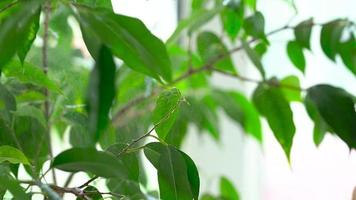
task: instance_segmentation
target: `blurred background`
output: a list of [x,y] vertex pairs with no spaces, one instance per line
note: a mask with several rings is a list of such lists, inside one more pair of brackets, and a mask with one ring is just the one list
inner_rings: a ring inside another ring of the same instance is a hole
[[[318,149],[313,142],[313,126],[304,108],[299,103],[293,103],[292,107],[294,114],[294,119],[297,129],[291,155],[291,163],[289,164],[280,146],[274,138],[265,120],[263,124],[264,141],[262,146],[257,141],[243,134],[242,129],[234,124],[221,111],[221,142],[216,142],[208,134],[197,134],[195,127],[190,127],[190,132],[183,144],[183,151],[189,154],[198,166],[200,173],[202,192],[208,191],[215,194],[218,190],[218,180],[221,175],[228,177],[235,185],[239,191],[242,200],[347,200],[351,199],[353,189],[356,185],[356,152],[348,150],[347,145],[328,133]],[[274,35],[270,38],[271,44],[263,61],[268,76],[284,77],[292,72],[299,77],[303,88],[319,83],[327,83],[344,88],[349,92],[356,95],[356,79],[339,63],[335,64],[325,57],[321,51],[319,43],[319,27],[313,30],[311,41],[312,52],[306,52],[307,65],[305,75],[293,68],[287,56],[285,49],[286,43],[292,36],[292,31],[285,31]],[[257,0],[257,9],[264,14],[266,22],[266,32],[279,28],[290,22],[293,26],[303,20],[313,17],[315,22],[322,23],[337,18],[347,18],[356,21],[356,0],[295,0],[296,11],[289,0]],[[112,0],[115,12],[139,18],[148,26],[153,33],[165,41],[173,32],[179,19],[184,18],[189,13],[191,2],[187,0]],[[217,75],[213,77],[213,83],[219,87],[239,89],[249,95],[256,85]],[[240,73],[248,77],[258,77],[246,55],[234,54],[233,59]],[[201,29],[214,30],[218,33],[222,30],[218,20],[214,20]],[[154,169],[148,178],[153,188],[157,185]],[[229,44],[230,48],[238,44]],[[187,43],[184,39],[180,42]]]

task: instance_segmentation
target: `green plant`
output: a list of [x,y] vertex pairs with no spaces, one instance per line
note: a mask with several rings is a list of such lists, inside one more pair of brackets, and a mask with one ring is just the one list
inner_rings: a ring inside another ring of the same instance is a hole
[[[145,188],[144,169],[141,159],[148,159],[157,170],[159,187],[159,195],[161,199],[209,199],[238,199],[238,193],[227,178],[222,177],[220,184],[221,197],[199,194],[199,174],[193,160],[179,148],[187,133],[188,125],[193,124],[203,133],[207,133],[219,141],[218,109],[223,109],[227,115],[243,128],[247,134],[262,142],[260,117],[265,118],[289,160],[295,129],[290,102],[299,102],[304,105],[310,117],[314,122],[314,142],[319,145],[327,132],[337,135],[352,149],[356,149],[356,124],[355,97],[343,89],[328,85],[316,85],[309,88],[301,88],[297,77],[292,75],[280,80],[274,77],[267,77],[261,60],[269,45],[268,37],[278,32],[294,30],[295,39],[287,43],[286,50],[291,61],[300,71],[305,72],[306,64],[303,51],[311,51],[310,38],[314,26],[321,27],[320,39],[322,51],[334,62],[338,56],[352,74],[356,74],[355,23],[344,18],[320,24],[308,19],[294,26],[287,25],[268,33],[264,31],[264,15],[257,11],[255,0],[234,1],[224,4],[219,0],[212,2],[201,0],[193,0],[191,17],[181,20],[176,30],[165,44],[157,38],[137,19],[113,13],[110,1],[80,0],[1,0],[0,8],[0,197],[8,192],[16,199],[29,199],[37,193],[48,199],[61,199],[64,193],[74,194],[79,199],[101,199],[107,196],[117,199],[145,199],[149,196],[158,197],[157,192],[147,192],[140,189]],[[214,72],[258,85],[250,99],[238,91],[228,91],[214,86],[208,81]],[[260,73],[261,79],[257,80],[244,76],[238,72],[230,57],[236,52],[245,52]],[[88,67],[88,58],[82,49],[73,48],[73,28],[79,25],[86,47],[94,61],[93,68]],[[71,148],[54,156],[52,150],[54,133],[64,140],[65,134],[69,134]],[[219,17],[224,31],[220,36],[200,27],[215,17]],[[86,172],[91,178],[81,186],[68,187],[74,175],[79,172]],[[64,185],[59,185],[54,168],[71,173]],[[92,182],[98,179],[106,179],[107,191],[99,191]],[[227,49],[221,38],[227,36],[235,48]],[[31,178],[26,180],[18,174],[21,165]],[[187,47],[178,41],[185,33],[189,39]],[[48,173],[52,173],[52,183],[45,183],[44,178]],[[153,137],[158,142],[144,143],[147,137]],[[115,61],[113,57],[121,59],[122,65]],[[146,158],[138,156],[142,150]],[[33,45],[36,37],[40,44]],[[208,4],[215,4],[212,10]],[[195,40],[196,48],[192,44]]]

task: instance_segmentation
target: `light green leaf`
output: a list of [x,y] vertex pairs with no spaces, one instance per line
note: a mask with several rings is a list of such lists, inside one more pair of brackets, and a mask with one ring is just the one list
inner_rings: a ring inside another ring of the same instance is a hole
[[22,65],[21,62],[14,60],[8,64],[3,68],[3,72],[5,76],[9,77],[13,77],[25,83],[29,83],[42,87],[44,87],[54,92],[61,93],[61,91],[58,86],[53,80],[49,79],[47,75],[45,74],[41,68],[26,62]]
[[157,126],[155,130],[159,137],[163,139],[165,139],[168,133],[172,127],[176,118],[178,108],[182,99],[182,98],[181,94],[179,90],[175,88],[168,90],[161,93],[156,102],[156,106],[153,112],[152,119],[154,124]]
[[38,18],[38,14],[42,0],[37,1],[21,1],[17,4],[20,4],[14,8],[16,11],[5,19],[4,20],[1,25],[0,34],[0,70],[7,64],[21,47],[26,44],[27,35],[26,33],[30,32],[31,26],[36,18]]
[[255,12],[254,14],[248,17],[244,20],[244,24],[243,26],[246,33],[251,36],[255,38],[263,39],[267,38],[265,36],[265,21],[263,16],[262,13],[258,12]]
[[256,1],[258,0],[244,0],[244,1],[247,5],[247,7],[248,5],[251,9],[256,10]]
[[288,102],[283,95],[283,94],[279,89],[275,87],[271,87],[264,85],[259,85],[254,92],[253,97],[253,101],[261,115],[265,117],[277,140],[281,145],[289,161],[290,161],[290,153],[292,145],[295,132],[295,128],[293,120],[293,114],[290,107]]
[[69,172],[77,172],[81,171],[88,172],[92,173],[96,175],[108,178],[112,177],[127,178],[128,174],[127,169],[121,160],[110,153],[95,150],[94,148],[72,148],[61,153],[55,157],[51,167],[55,168]]
[[27,117],[31,117],[35,119],[39,122],[40,122],[43,127],[46,128],[47,126],[47,121],[44,115],[44,112],[39,109],[39,108],[29,105],[21,105],[23,106],[19,106],[14,114],[17,116]]
[[[127,66],[139,72],[160,80],[160,76],[167,81],[171,81],[172,77],[171,69],[171,65],[165,46],[161,40],[160,40],[151,33],[140,20],[131,17],[115,14],[110,10],[98,8],[94,9],[82,7],[78,7],[79,19],[83,34],[89,37],[84,37],[86,44],[90,44],[93,41],[99,41],[111,49],[114,55],[123,60]],[[97,57],[98,45],[89,45],[89,50],[93,57]]]
[[265,78],[265,73],[261,60],[260,56],[251,48],[247,42],[243,41],[242,40],[242,45],[247,55],[260,73],[263,78]]
[[[218,36],[211,32],[206,31],[199,34],[197,38],[197,43],[198,51],[200,55],[205,63],[210,63],[216,61],[220,56],[228,54],[228,50],[221,40],[220,40]],[[230,57],[231,56],[226,56],[225,58],[221,59],[214,64],[215,67],[222,70],[234,73],[236,73],[233,63]]]
[[89,86],[87,92],[88,112],[89,128],[89,133],[93,138],[94,143],[99,140],[103,131],[106,129],[109,122],[109,113],[112,104],[115,97],[115,83],[116,67],[111,53],[109,49],[104,46],[102,46],[98,55],[95,66],[91,73],[90,77]]
[[313,25],[314,25],[313,20],[311,17],[310,19],[303,21],[297,25],[294,29],[294,33],[296,41],[298,42],[299,46],[305,48],[310,49],[310,39],[312,31]]
[[[284,78],[280,81],[281,86],[281,90],[288,101],[295,101],[299,102],[302,101],[301,95],[301,91],[296,88],[300,88],[300,82],[297,76],[295,76],[291,75]],[[296,89],[291,89],[294,88]],[[290,86],[292,87],[289,87]]]
[[20,164],[18,163],[26,164],[26,165],[30,164],[26,156],[19,150],[13,147],[6,145],[2,146],[0,146],[0,163],[7,161],[13,164]]
[[221,12],[221,20],[225,31],[233,42],[236,38],[241,28],[243,23],[244,11],[244,7],[242,3],[240,2],[239,4],[231,6],[225,6],[223,10]]
[[287,52],[288,56],[291,61],[298,69],[304,73],[305,71],[305,67],[306,63],[302,47],[300,46],[298,42],[294,41],[289,41],[287,45]]
[[338,52],[338,46],[340,43],[343,31],[346,26],[348,22],[345,20],[340,19],[336,19],[324,25],[323,26],[321,32],[320,39],[321,47],[323,51],[326,55],[328,57],[335,62],[335,58]]
[[239,195],[237,191],[231,182],[225,177],[221,177],[220,180],[220,194],[223,198],[225,200],[238,200],[240,199]]
[[307,97],[313,102],[321,116],[325,121],[331,129],[334,132],[351,148],[356,148],[356,118],[355,103],[354,101],[355,97],[348,93],[344,90],[340,88],[335,87],[328,85],[317,85],[308,89]]
[[208,22],[222,10],[222,7],[216,7],[216,8],[209,10],[204,9],[200,9],[196,11],[189,17],[180,21],[176,29],[172,35],[171,35],[167,41],[167,45],[170,45],[178,40],[182,32],[187,29],[188,30],[188,34],[190,34],[199,28],[203,25]]

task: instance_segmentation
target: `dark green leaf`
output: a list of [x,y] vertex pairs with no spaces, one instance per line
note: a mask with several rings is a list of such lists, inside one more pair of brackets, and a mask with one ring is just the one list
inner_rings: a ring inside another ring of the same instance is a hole
[[356,148],[356,115],[354,97],[343,89],[335,87],[328,85],[317,85],[308,89],[307,97],[314,103],[320,115],[325,121],[332,130],[334,132],[351,148]]
[[298,42],[299,46],[305,48],[310,49],[310,39],[313,26],[314,25],[313,20],[311,17],[310,19],[303,21],[297,25],[294,29],[294,33],[296,41]]
[[222,199],[231,200],[238,200],[240,199],[239,195],[237,191],[231,182],[225,177],[221,177],[220,180],[220,195],[224,198]]
[[25,193],[24,188],[21,187],[18,181],[14,180],[10,175],[1,173],[0,176],[0,189],[7,189],[14,197],[14,199],[19,200],[29,200],[31,199],[29,195]]
[[[107,9],[93,9],[81,7],[78,7],[79,15],[82,31],[84,35],[88,34],[90,38],[84,37],[86,44],[90,43],[93,39],[101,42],[111,49],[114,55],[123,60],[130,68],[160,80],[160,76],[167,81],[171,81],[172,77],[171,70],[171,64],[164,44],[148,30],[142,22],[135,18],[115,14]],[[97,56],[97,47],[93,49],[89,47],[89,50],[94,58]]]
[[112,192],[123,195],[129,199],[132,200],[143,200],[147,199],[140,189],[140,187],[138,183],[131,180],[124,179],[110,178],[107,182],[107,186]]
[[320,40],[321,46],[323,51],[326,55],[328,57],[335,62],[335,58],[338,52],[338,46],[340,42],[342,35],[343,31],[347,24],[347,21],[339,19],[332,21],[324,25],[323,26],[321,31]]
[[251,48],[247,42],[243,41],[242,40],[242,44],[245,51],[247,55],[258,70],[263,78],[265,77],[265,73],[261,60],[260,56]]
[[257,108],[260,113],[267,119],[268,123],[274,134],[276,138],[281,145],[289,161],[290,159],[290,153],[292,145],[295,132],[295,128],[293,120],[293,115],[290,107],[288,102],[283,95],[283,94],[279,89],[275,87],[271,87],[264,85],[259,85],[254,92],[253,97],[253,101]]
[[183,109],[180,109],[177,114],[177,116],[175,122],[165,140],[167,143],[172,145],[178,148],[181,146],[184,139],[188,130],[188,126],[189,120],[185,115]]
[[9,122],[11,121],[12,111],[13,113],[16,109],[16,102],[15,98],[5,86],[0,83],[0,117]]
[[288,101],[301,101],[301,91],[297,88],[300,88],[300,82],[298,78],[298,77],[291,75],[284,78],[280,81],[281,87],[281,89],[285,97]]
[[169,46],[170,45],[175,42],[179,39],[179,37],[184,30],[187,29],[189,34],[196,30],[209,21],[222,10],[222,7],[217,7],[215,8],[210,10],[202,9],[196,11],[189,17],[180,21],[175,31],[174,32],[166,42]]
[[36,1],[20,1],[18,6],[13,9],[17,9],[11,16],[6,18],[1,25],[0,34],[0,70],[9,62],[19,49],[21,47],[26,44],[27,34],[23,34],[29,32],[33,23],[36,18],[38,18],[38,14],[42,0]]
[[231,6],[225,6],[221,13],[221,18],[225,32],[227,33],[231,40],[235,40],[242,26],[244,13],[244,8],[242,4],[241,2],[239,5],[233,7]]
[[288,56],[291,61],[298,69],[304,73],[305,71],[305,67],[306,63],[302,47],[300,46],[298,42],[294,41],[289,41],[287,45],[287,52]]
[[263,15],[259,12],[256,12],[252,15],[245,19],[244,24],[243,26],[246,33],[254,38],[265,39],[265,33],[264,31],[265,27],[265,23]]
[[77,200],[86,200],[88,197],[90,200],[102,200],[104,199],[99,190],[93,186],[87,186],[83,191],[85,195],[87,198],[77,197]]
[[77,172],[81,171],[88,172],[92,173],[96,175],[108,178],[113,177],[127,178],[128,174],[127,169],[119,158],[116,157],[109,153],[98,151],[93,148],[72,148],[61,153],[55,157],[53,162],[52,167],[60,169],[64,171],[73,172]]
[[183,158],[184,158],[187,169],[187,173],[191,191],[195,200],[198,200],[199,196],[200,184],[200,180],[198,170],[194,162],[188,155],[183,152],[179,150],[179,151]]
[[355,37],[353,34],[348,40],[339,44],[339,53],[341,57],[343,62],[350,71],[355,75],[356,75],[356,42]]
[[16,148],[6,145],[2,146],[0,146],[0,163],[7,161],[14,164],[22,163],[23,164],[29,164],[29,162],[27,158],[21,151]]
[[[210,63],[216,61],[220,56],[228,54],[228,50],[221,40],[220,40],[218,36],[211,32],[203,32],[198,35],[197,41],[197,45],[199,53],[205,63]],[[236,73],[233,63],[230,57],[226,56],[225,58],[221,59],[214,64],[215,67],[222,70],[234,73]]]
[[15,113],[14,111],[14,115],[19,116],[26,117],[30,117],[34,118],[39,122],[40,122],[43,127],[46,128],[47,126],[47,121],[44,115],[44,114],[45,113],[38,108],[30,105],[23,105],[19,107],[18,107],[16,111]]
[[88,91],[88,99],[87,97],[88,105],[89,132],[93,138],[94,142],[98,141],[102,133],[106,128],[109,121],[109,112],[115,96],[115,75],[116,67],[112,56],[110,50],[103,46],[100,51],[99,55],[94,68],[91,74]]
[[84,4],[90,6],[94,8],[96,7],[100,7],[105,8],[112,9],[112,4],[110,0],[77,0],[77,4],[78,3]]
[[154,109],[152,117],[153,123],[157,126],[155,130],[156,130],[156,132],[160,138],[165,139],[165,138],[172,127],[176,118],[177,112],[177,108],[178,110],[181,100],[182,102],[182,97],[180,92],[178,89],[174,88],[173,89],[165,91],[159,96],[157,100],[155,109]]

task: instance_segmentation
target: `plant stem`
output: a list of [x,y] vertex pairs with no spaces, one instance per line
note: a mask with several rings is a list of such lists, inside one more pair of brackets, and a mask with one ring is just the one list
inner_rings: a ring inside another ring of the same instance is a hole
[[0,9],[0,13],[3,12],[8,9],[14,6],[19,2],[17,1],[18,0],[14,1],[4,7]]
[[[44,4],[44,20],[43,24],[44,28],[43,42],[42,51],[42,62],[43,70],[46,75],[48,75],[48,49],[49,29],[49,24],[51,8],[51,4],[50,0],[46,0]],[[45,102],[44,103],[45,115],[48,121],[47,134],[48,144],[48,148],[50,156],[51,162],[53,159],[52,142],[51,137],[50,130],[51,132],[51,127],[49,122],[50,114],[49,89],[45,88],[44,90],[44,94],[46,98]],[[52,169],[52,176],[54,184],[57,184],[56,174],[54,169]]]

